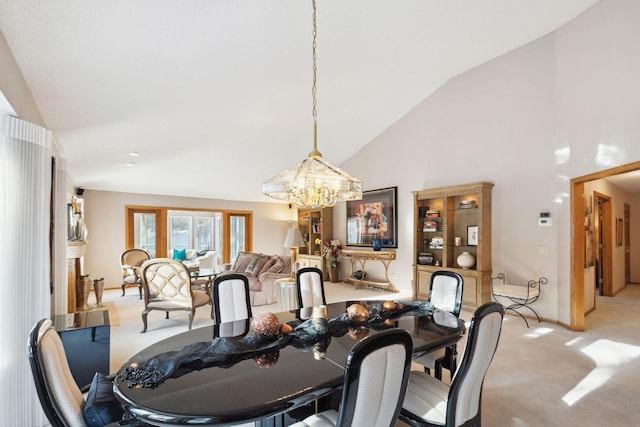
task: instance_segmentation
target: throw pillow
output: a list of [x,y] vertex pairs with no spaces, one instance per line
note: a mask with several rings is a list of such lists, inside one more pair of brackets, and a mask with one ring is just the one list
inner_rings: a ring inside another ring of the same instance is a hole
[[260,256],[255,254],[245,269],[244,272],[248,274],[252,274],[256,266],[260,259]]
[[235,272],[239,273],[243,273],[256,254],[249,252],[239,252],[236,259],[235,263],[232,269]]
[[124,410],[113,394],[113,384],[111,380],[101,373],[97,372],[92,380],[84,408],[84,417],[89,427],[101,427],[119,420],[123,418]]
[[284,263],[281,258],[277,257],[276,260],[276,261],[273,266],[271,266],[268,270],[268,272],[273,273],[280,273],[282,270],[284,266]]
[[186,258],[186,249],[173,249],[173,259],[179,261],[184,261]]
[[199,252],[195,252],[197,253],[197,256],[202,256],[206,255],[209,250],[207,249],[204,250]]
[[259,277],[264,273],[268,271],[270,267],[271,267],[275,264],[276,260],[275,258],[271,257],[264,263],[264,264],[262,268],[258,273],[256,276]]
[[264,266],[269,260],[270,262],[270,257],[267,255],[260,254],[259,258],[255,264],[251,274],[256,277],[259,277],[260,274],[264,268]]

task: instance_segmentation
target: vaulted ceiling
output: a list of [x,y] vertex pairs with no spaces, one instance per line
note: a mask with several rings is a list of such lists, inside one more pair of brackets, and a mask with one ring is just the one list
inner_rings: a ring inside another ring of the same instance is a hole
[[[1,0],[0,5],[0,27],[38,107],[59,148],[76,185],[89,189],[255,201],[272,201],[261,193],[261,183],[282,170],[304,159],[312,147],[311,84],[312,80],[311,51],[312,17],[310,0],[101,0]],[[338,166],[453,77],[555,30],[591,6],[598,0],[318,0],[318,145],[325,158]]]

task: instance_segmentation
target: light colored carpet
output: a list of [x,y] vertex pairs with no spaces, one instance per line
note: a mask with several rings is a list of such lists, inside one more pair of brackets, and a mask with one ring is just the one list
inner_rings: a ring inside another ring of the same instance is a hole
[[[530,322],[532,327],[527,329],[523,321],[516,316],[506,316],[499,346],[484,383],[482,406],[482,421],[484,426],[600,426],[605,425],[628,426],[640,426],[640,285],[630,285],[614,298],[597,297],[596,310],[586,318],[586,332],[573,332],[555,324]],[[119,325],[111,327],[111,369],[114,373],[130,356],[154,342],[186,330],[187,315],[173,312],[170,320],[165,320],[163,312],[150,312],[148,333],[140,334],[143,302],[137,298],[137,290],[128,289],[126,297],[120,297],[120,290],[106,290],[103,299],[111,311],[115,310]],[[369,289],[355,291],[353,285],[325,283],[328,303],[353,299],[392,299],[410,296]],[[197,310],[193,328],[211,324],[209,306]],[[267,311],[277,312],[277,304],[253,308],[255,313]],[[463,310],[461,317],[468,322],[472,315],[470,311]],[[460,353],[464,346],[464,339],[459,346]],[[444,380],[448,382],[449,378],[445,370]]]

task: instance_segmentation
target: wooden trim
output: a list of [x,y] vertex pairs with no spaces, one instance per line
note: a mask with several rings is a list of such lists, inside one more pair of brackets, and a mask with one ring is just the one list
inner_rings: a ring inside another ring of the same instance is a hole
[[584,183],[624,173],[640,170],[640,161],[628,164],[571,179],[570,183],[571,213],[571,233],[570,276],[570,322],[569,329],[577,331],[585,331],[584,286],[584,241],[585,237],[583,224],[584,218]]
[[577,331],[584,331],[585,314],[584,293],[584,275],[585,253],[584,212],[584,182],[574,183],[572,180],[571,191],[571,208],[572,212],[571,243],[571,270],[570,275],[571,279],[570,294],[570,329]]

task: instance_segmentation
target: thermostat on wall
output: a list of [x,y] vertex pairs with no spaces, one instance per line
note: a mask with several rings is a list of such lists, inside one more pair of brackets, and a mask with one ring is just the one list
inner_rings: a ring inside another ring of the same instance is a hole
[[551,226],[552,224],[552,219],[549,215],[549,212],[541,212],[540,215],[539,222],[538,220],[539,226]]

